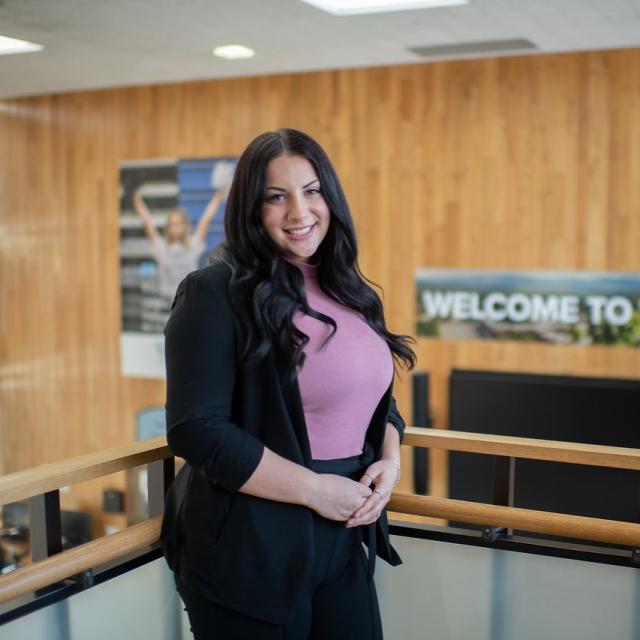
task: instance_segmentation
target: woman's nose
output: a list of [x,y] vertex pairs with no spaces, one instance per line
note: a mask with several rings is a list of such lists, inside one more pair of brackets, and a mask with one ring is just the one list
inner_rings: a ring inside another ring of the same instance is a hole
[[303,199],[299,196],[292,196],[289,201],[289,207],[287,213],[287,217],[292,221],[300,221],[304,220],[307,214],[307,208],[306,204]]

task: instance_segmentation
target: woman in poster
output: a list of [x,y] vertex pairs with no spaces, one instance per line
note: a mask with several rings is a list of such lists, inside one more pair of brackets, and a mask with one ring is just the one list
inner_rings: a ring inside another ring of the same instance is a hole
[[162,548],[187,611],[195,640],[240,638],[265,639],[379,640],[383,634],[373,576],[376,554],[394,566],[402,562],[389,540],[385,507],[400,476],[400,447],[404,425],[392,394],[396,365],[416,366],[409,336],[393,334],[387,329],[381,300],[358,269],[356,236],[347,200],[330,160],[317,142],[299,130],[281,129],[255,137],[239,160],[225,211],[225,241],[215,251],[208,266],[190,274],[180,283],[165,331],[167,438],[173,452],[186,460],[168,492],[161,534]]
[[169,213],[163,235],[160,233],[146,204],[138,188],[134,193],[133,202],[135,211],[142,220],[151,252],[158,266],[157,274],[159,294],[169,303],[173,300],[178,284],[190,272],[197,269],[200,258],[206,250],[206,240],[209,228],[221,204],[227,197],[233,176],[234,165],[228,162],[217,162],[212,173],[212,184],[214,192],[198,222],[195,230],[192,234],[189,217],[184,209],[178,208]]

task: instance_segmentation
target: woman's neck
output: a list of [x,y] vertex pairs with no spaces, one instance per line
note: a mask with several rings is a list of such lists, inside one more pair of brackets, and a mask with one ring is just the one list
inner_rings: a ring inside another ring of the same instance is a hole
[[288,262],[297,266],[302,272],[305,277],[317,277],[317,271],[320,261],[318,257],[312,257],[308,262],[300,258],[295,258],[284,255],[283,254],[283,258]]

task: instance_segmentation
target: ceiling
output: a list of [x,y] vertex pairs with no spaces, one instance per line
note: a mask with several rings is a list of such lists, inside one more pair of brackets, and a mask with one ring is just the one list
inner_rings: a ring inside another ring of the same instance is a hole
[[[640,47],[640,0],[471,0],[469,5],[344,17],[336,17],[296,0],[43,0],[0,0],[0,34],[45,45],[43,52],[0,56],[0,98],[110,87],[355,67],[414,63],[451,58]],[[454,54],[449,53],[424,57],[407,50],[411,47],[426,47],[501,40],[528,39],[538,48],[532,51],[513,51]],[[213,46],[238,42],[256,49],[256,57],[248,60],[225,61],[211,56]]]

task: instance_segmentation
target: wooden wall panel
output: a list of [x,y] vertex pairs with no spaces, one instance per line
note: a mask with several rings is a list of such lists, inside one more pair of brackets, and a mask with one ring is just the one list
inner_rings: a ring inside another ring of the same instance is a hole
[[[237,155],[256,134],[286,125],[307,130],[325,146],[342,177],[359,233],[361,263],[365,273],[384,288],[388,324],[395,332],[414,333],[414,269],[420,266],[516,269],[640,270],[640,49],[395,66],[142,87],[0,101],[0,267],[2,271],[1,328],[0,471],[4,473],[133,440],[135,409],[164,401],[162,382],[125,379],[119,373],[118,162],[124,159]],[[635,377],[640,374],[640,352],[626,348],[568,347],[516,343],[452,342],[419,338],[419,368],[432,372],[436,424],[447,425],[447,378],[451,367]],[[445,457],[434,454],[433,493],[445,493]],[[400,408],[409,417],[409,376],[404,372],[396,384]]]

